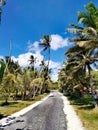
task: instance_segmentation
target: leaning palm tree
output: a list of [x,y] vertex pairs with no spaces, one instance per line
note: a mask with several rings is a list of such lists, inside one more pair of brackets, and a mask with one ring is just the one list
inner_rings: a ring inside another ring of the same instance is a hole
[[[66,66],[72,66],[72,75],[76,77],[77,77],[77,76],[81,78],[78,80],[82,80],[80,79],[85,76],[86,76],[86,70],[88,70],[89,78],[89,85],[91,89],[92,94],[93,93],[92,78],[91,73],[91,69],[92,71],[91,65],[97,61],[98,61],[97,57],[98,55],[98,53],[94,51],[91,49],[85,49],[84,47],[80,47],[77,45],[69,49],[66,53],[66,54],[68,58],[67,57],[68,65]],[[81,76],[78,75],[80,72]],[[84,72],[84,76],[83,77],[83,72]]]
[[[82,60],[80,64],[79,62],[75,68],[74,67],[74,72],[79,70],[79,69],[83,67],[86,68],[86,66],[87,66],[90,78],[90,82],[91,81],[92,77],[90,73],[91,67],[89,66],[97,60],[96,54],[97,55],[98,52],[96,52],[96,48],[98,47],[98,21],[97,23],[98,19],[98,10],[94,5],[94,4],[90,2],[85,8],[86,8],[86,13],[84,12],[79,12],[78,15],[78,22],[84,25],[83,27],[77,26],[79,25],[71,24],[71,27],[73,27],[66,30],[69,32],[71,32],[76,35],[75,36],[75,37],[69,40],[72,42],[73,42],[81,48],[81,49],[84,48],[85,53],[79,53],[82,54],[80,59]],[[71,53],[72,54],[69,54],[74,56],[71,58],[69,59],[73,59],[72,58],[77,56],[76,54],[76,56]],[[76,53],[77,55],[77,50]],[[92,91],[93,93],[93,90]]]
[[96,8],[94,4],[91,2],[90,1],[86,7],[85,5],[86,12],[79,11],[78,14],[78,22],[84,25],[81,27],[77,25],[73,24],[70,24],[71,28],[67,29],[68,32],[73,32],[71,33],[75,34],[75,38],[72,38],[71,41],[76,43],[78,45],[83,47],[84,46],[90,48],[94,47],[93,48],[93,49],[97,47],[98,47],[98,21],[97,23],[98,19],[98,8]]

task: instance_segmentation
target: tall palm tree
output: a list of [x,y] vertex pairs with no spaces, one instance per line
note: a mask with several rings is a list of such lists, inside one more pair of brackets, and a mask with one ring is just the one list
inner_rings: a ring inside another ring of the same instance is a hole
[[51,41],[51,37],[48,35],[44,35],[42,39],[41,43],[38,44],[43,47],[43,51],[49,50],[48,51],[49,56],[48,61],[48,65],[47,65],[49,68],[50,56],[50,52],[51,44],[50,46]]
[[[48,80],[49,80],[50,47],[51,48],[50,42],[51,43],[51,37],[49,35],[45,35],[43,36],[41,43],[38,44],[43,47],[43,51],[45,51],[48,50],[48,55],[49,55],[49,57],[48,57],[48,64],[47,65],[44,63],[44,58],[42,64],[43,66],[42,72],[41,72],[44,79],[43,79],[43,88],[45,89],[43,90],[45,92],[45,91],[48,92]],[[44,57],[45,58],[45,57]]]

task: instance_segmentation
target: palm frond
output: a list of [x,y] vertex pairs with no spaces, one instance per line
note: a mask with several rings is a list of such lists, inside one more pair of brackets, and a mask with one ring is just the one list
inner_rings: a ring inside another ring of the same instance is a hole
[[88,28],[83,29],[82,34],[88,36],[90,38],[97,38],[97,32],[94,28],[90,27],[86,27]]

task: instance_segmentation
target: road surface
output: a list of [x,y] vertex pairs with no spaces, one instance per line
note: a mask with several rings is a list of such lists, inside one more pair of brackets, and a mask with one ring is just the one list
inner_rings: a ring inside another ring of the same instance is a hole
[[7,126],[4,127],[4,130],[67,130],[67,127],[65,115],[63,109],[63,101],[60,94],[56,91],[51,92],[53,93],[48,99],[44,101],[40,104],[34,108],[30,111],[19,117],[11,124]]

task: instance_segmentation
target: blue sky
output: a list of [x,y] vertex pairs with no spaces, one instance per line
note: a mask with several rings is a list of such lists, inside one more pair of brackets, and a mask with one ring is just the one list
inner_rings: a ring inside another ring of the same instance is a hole
[[[68,43],[68,39],[70,36],[70,34],[65,33],[66,28],[68,28],[70,23],[77,23],[77,12],[80,11],[85,11],[84,9],[84,5],[88,5],[86,4],[91,1],[87,0],[7,0],[7,4],[3,7],[2,8],[3,11],[2,16],[2,21],[0,27],[0,57],[3,56],[9,56],[10,40],[12,40],[12,55],[14,60],[18,60],[21,66],[25,66],[29,64],[27,62],[30,55],[33,54],[37,57],[39,62],[43,57],[41,51],[41,50],[38,45],[38,43],[41,39],[44,34],[46,34],[51,35],[52,39],[51,48],[51,61],[50,66],[53,70],[52,80],[56,80],[57,76],[57,70],[65,59],[64,53],[72,44]],[[98,1],[96,0],[92,0],[92,1],[98,8]],[[39,64],[35,65],[38,66],[38,65]]]

